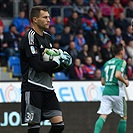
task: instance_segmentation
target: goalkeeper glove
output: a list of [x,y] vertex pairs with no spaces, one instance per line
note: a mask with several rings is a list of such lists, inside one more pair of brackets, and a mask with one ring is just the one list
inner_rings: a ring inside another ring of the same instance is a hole
[[65,50],[64,52],[60,52],[61,54],[61,65],[65,68],[69,67],[72,63],[72,58]]
[[60,64],[60,51],[57,49],[53,48],[51,49],[45,48],[43,55],[43,61],[55,61],[59,66]]

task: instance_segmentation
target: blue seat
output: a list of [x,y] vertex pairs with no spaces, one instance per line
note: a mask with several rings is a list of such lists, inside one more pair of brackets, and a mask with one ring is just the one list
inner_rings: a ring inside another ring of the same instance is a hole
[[21,77],[21,71],[20,62],[20,58],[17,56],[10,56],[8,60],[8,68],[12,71],[13,75],[13,77]]
[[14,63],[12,67],[13,78],[14,77],[21,77],[22,75],[21,74],[21,70],[20,63]]
[[19,57],[15,56],[10,56],[8,60],[8,68],[11,69],[12,69],[13,65],[17,63],[20,63],[20,61]]
[[55,80],[68,80],[69,79],[65,74],[64,72],[57,72],[55,73],[54,74]]

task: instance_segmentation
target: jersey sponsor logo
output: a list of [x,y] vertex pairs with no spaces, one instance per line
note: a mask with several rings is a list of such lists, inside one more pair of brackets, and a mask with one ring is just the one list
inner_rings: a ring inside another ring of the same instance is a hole
[[34,47],[35,46],[30,46],[31,52],[32,54],[36,54],[37,53]]

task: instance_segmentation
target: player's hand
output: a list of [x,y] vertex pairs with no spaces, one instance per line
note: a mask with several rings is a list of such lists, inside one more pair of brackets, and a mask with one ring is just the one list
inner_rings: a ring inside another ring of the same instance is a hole
[[65,51],[60,50],[62,51],[60,51],[61,55],[61,60],[60,58],[61,62],[61,65],[65,68],[69,67],[72,63],[72,57]]
[[129,81],[127,80],[125,80],[125,84],[127,88],[129,85]]
[[51,49],[45,48],[43,55],[43,61],[55,61],[59,66],[60,64],[60,51],[57,49],[53,48]]

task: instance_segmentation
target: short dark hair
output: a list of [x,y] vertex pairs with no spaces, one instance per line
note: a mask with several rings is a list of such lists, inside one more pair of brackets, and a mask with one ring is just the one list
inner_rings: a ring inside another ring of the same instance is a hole
[[13,24],[10,24],[9,29],[10,31],[12,27],[17,27]]
[[30,11],[29,18],[32,23],[33,21],[33,17],[37,17],[38,18],[40,14],[41,9],[42,10],[46,12],[48,12],[48,9],[44,6],[33,6],[31,10]]
[[112,47],[112,51],[114,55],[118,55],[119,54],[122,49],[123,51],[123,47],[124,48],[122,44],[121,43],[119,44],[113,44]]

